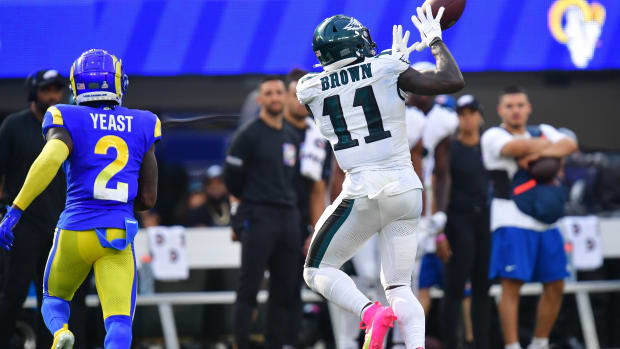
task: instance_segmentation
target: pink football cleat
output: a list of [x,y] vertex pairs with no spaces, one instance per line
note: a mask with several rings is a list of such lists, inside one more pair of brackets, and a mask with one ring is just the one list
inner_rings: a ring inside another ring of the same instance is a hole
[[366,330],[365,339],[363,349],[382,349],[385,336],[390,328],[394,326],[394,322],[396,318],[391,308],[382,306],[379,302],[376,302],[368,308],[364,313],[363,320],[360,324],[360,328]]

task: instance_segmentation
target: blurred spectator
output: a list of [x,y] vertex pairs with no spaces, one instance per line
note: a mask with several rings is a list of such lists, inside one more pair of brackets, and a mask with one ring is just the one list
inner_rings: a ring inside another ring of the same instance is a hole
[[228,226],[230,223],[230,205],[228,199],[228,193],[223,178],[223,170],[221,166],[217,165],[213,165],[206,170],[204,175],[199,181],[195,181],[190,183],[189,193],[183,205],[179,206],[177,214],[177,218],[184,226],[191,227],[211,227]]
[[[489,284],[488,275],[488,264],[490,249],[488,194],[488,177],[481,158],[480,141],[480,131],[483,123],[482,108],[478,101],[471,95],[464,95],[457,100],[456,109],[459,119],[458,131],[455,138],[451,141],[449,153],[450,163],[449,196],[445,234],[447,239],[446,243],[452,252],[445,264],[445,273],[442,321],[444,333],[444,345],[448,348],[459,348],[463,346],[458,339],[459,315],[467,280],[471,280],[472,297],[471,304],[471,321],[473,328],[473,343],[468,343],[467,347],[484,349],[490,347],[489,323],[490,319],[490,299],[488,295]],[[465,314],[466,324],[470,316]]]
[[[550,185],[539,185],[528,172],[529,162],[542,157],[561,158],[577,150],[576,142],[549,125],[528,126],[527,122],[532,110],[527,94],[521,87],[509,86],[500,93],[497,111],[503,123],[499,126],[488,129],[481,138],[482,159],[493,184],[493,197],[491,205],[490,220],[493,237],[489,273],[490,278],[501,278],[502,292],[498,306],[506,349],[520,349],[518,330],[519,290],[526,281],[543,282],[544,290],[539,300],[535,332],[528,349],[549,349],[549,336],[561,306],[564,283],[563,279],[567,276],[567,261],[561,232],[553,225],[555,216],[564,206],[563,189]],[[528,210],[535,205],[537,210]]]
[[[44,272],[48,255],[52,246],[53,236],[58,218],[64,207],[66,188],[64,174],[59,173],[43,193],[24,214],[14,230],[15,244],[10,252],[2,252],[0,264],[3,269],[0,290],[0,348],[8,348],[15,331],[16,320],[28,292],[32,280],[36,286],[38,305],[42,300],[42,289]],[[4,202],[13,202],[23,184],[30,167],[43,148],[45,141],[42,135],[42,119],[48,107],[60,103],[64,96],[66,81],[56,70],[41,70],[31,75],[26,82],[28,90],[28,108],[8,116],[0,128],[0,184],[4,180]],[[76,301],[71,304],[72,317],[70,325],[78,337],[82,337],[84,332],[84,322],[80,321],[86,311],[83,302],[86,287],[81,287],[76,295]],[[52,341],[52,337],[44,324],[38,307],[35,316],[35,328],[38,348],[50,348]]]
[[319,132],[306,107],[300,104],[296,95],[296,88],[298,80],[308,72],[298,69],[293,69],[286,77],[287,94],[284,111],[284,120],[298,133],[301,143],[295,181],[298,208],[300,213],[300,229],[303,241],[303,255],[300,247],[298,271],[298,289],[295,293],[297,303],[291,308],[291,324],[286,344],[297,348],[302,312],[301,288],[304,283],[302,275],[304,259],[310,242],[314,226],[325,209],[326,195],[326,183],[330,176],[331,158],[331,148]]
[[267,347],[280,348],[285,344],[288,328],[292,325],[288,316],[291,308],[296,303],[299,279],[299,258],[302,234],[299,230],[299,215],[294,182],[300,141],[296,131],[282,119],[286,95],[284,83],[278,77],[268,76],[260,83],[257,101],[261,106],[260,117],[244,125],[234,134],[226,159],[225,181],[234,203],[241,201],[237,211],[233,207],[233,240],[241,240],[241,271],[236,303],[234,331],[238,349],[250,348],[249,338],[252,312],[256,305],[256,296],[266,268],[270,271],[269,295],[266,331]]

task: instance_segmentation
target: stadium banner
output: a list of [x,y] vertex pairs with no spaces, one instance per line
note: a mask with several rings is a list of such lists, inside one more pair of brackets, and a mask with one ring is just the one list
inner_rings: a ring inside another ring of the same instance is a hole
[[[402,1],[382,0],[365,1],[341,0],[206,0],[165,1],[161,0],[1,0],[0,5],[0,77],[23,77],[37,69],[56,68],[66,75],[73,60],[86,50],[92,48],[103,48],[122,58],[127,74],[151,76],[196,74],[221,75],[256,73],[284,73],[296,66],[309,69],[317,62],[311,47],[312,36],[315,26],[323,19],[335,14],[346,14],[355,17],[367,26],[380,51],[391,47],[392,24],[401,24],[412,33],[412,38],[417,41],[419,34],[409,19],[423,0]],[[614,38],[620,37],[620,0],[469,0],[463,15],[456,25],[444,32],[444,38],[463,71],[469,72],[490,71],[599,70],[620,68],[620,51]],[[412,61],[432,60],[429,50],[411,55]]]

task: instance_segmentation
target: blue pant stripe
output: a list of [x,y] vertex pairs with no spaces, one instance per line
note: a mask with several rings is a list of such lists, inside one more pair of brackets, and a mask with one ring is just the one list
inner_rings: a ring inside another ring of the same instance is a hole
[[43,285],[43,293],[44,295],[48,295],[48,283],[49,275],[53,261],[53,260],[55,256],[58,244],[60,234],[60,230],[57,226],[55,233],[53,245],[50,251],[47,262],[44,274]]

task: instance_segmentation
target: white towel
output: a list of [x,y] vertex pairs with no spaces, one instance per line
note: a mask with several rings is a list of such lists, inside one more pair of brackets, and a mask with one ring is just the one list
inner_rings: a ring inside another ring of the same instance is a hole
[[175,226],[171,227],[151,227],[147,229],[149,243],[149,247],[152,257],[152,268],[154,277],[158,280],[186,280],[189,276],[189,272],[186,248],[185,239],[185,229],[180,226]]
[[306,121],[307,126],[304,140],[301,145],[300,154],[300,171],[303,176],[316,181],[321,180],[325,160],[327,152],[326,151],[327,142],[320,133],[313,119],[308,117]]
[[564,234],[565,239],[572,244],[572,263],[576,270],[593,270],[602,266],[603,262],[602,242],[600,236],[599,221],[598,216],[568,216],[561,219],[559,225]]

